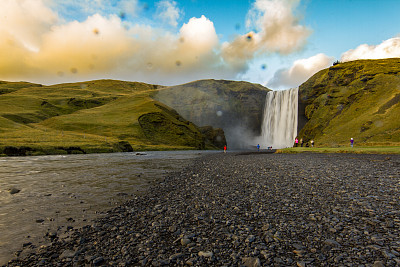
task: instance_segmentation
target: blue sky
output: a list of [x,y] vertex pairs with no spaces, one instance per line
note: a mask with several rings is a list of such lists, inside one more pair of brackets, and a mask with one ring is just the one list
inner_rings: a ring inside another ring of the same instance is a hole
[[239,1],[229,0],[163,0],[159,1],[135,0],[2,0],[0,11],[0,33],[3,37],[0,44],[0,80],[23,80],[47,84],[107,78],[170,85],[178,84],[200,79],[221,79],[244,80],[262,84],[276,90],[298,86],[317,71],[332,65],[334,60],[345,61],[368,58],[400,57],[400,0],[243,0]]

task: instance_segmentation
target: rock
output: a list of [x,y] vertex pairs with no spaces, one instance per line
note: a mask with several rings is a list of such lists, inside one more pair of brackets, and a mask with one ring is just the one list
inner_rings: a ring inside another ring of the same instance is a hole
[[382,250],[382,255],[387,259],[391,259],[396,257],[395,255],[386,250],[384,250],[383,252]]
[[385,267],[384,263],[381,261],[375,261],[373,265],[373,267]]
[[71,251],[73,250],[66,249],[59,257],[60,259],[69,258],[73,258],[75,255],[75,251]]
[[343,258],[343,256],[339,255],[334,258],[334,262],[337,263],[341,262]]
[[28,243],[24,243],[23,246],[23,247],[27,247],[33,244],[30,242],[26,242]]
[[55,231],[50,231],[46,233],[46,237],[47,236],[52,239],[56,238],[57,236],[57,232]]
[[246,242],[250,243],[254,241],[256,238],[254,235],[251,235],[246,238]]
[[304,250],[305,248],[302,244],[298,243],[293,243],[292,246],[297,250]]
[[177,226],[176,225],[172,225],[168,228],[169,232],[173,233],[177,231]]
[[189,244],[190,242],[191,244],[191,240],[187,238],[182,238],[181,241],[181,245],[185,246]]
[[9,189],[8,190],[8,191],[11,195],[19,193],[21,190],[13,187]]
[[296,254],[296,256],[301,257],[303,257],[305,253],[305,251],[303,250],[295,250],[292,252]]
[[326,239],[324,242],[325,244],[333,247],[338,247],[342,246],[336,241],[331,239]]
[[170,261],[168,260],[162,259],[158,259],[160,260],[154,261],[153,260],[152,265],[155,266],[165,266],[170,264]]
[[207,251],[201,251],[197,254],[201,257],[209,258],[213,257],[213,252]]
[[187,264],[185,265],[192,266],[193,266],[195,261],[195,260],[191,258],[192,259],[188,259],[185,263]]
[[169,258],[171,261],[173,261],[184,256],[184,254],[182,253],[178,253],[171,255]]
[[254,267],[261,266],[261,263],[259,258],[249,257],[244,257],[246,258],[242,258],[242,262],[244,266],[249,267]]
[[99,265],[103,263],[104,262],[104,258],[100,256],[101,257],[98,257],[93,260],[93,264],[95,265]]

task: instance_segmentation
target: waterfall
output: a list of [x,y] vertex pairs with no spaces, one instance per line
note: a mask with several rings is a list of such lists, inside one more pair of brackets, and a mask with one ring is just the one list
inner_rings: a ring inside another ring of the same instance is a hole
[[288,89],[290,90],[276,91],[271,91],[267,93],[264,110],[264,116],[262,124],[262,145],[265,147],[281,148],[292,147],[297,134],[298,106],[298,88]]

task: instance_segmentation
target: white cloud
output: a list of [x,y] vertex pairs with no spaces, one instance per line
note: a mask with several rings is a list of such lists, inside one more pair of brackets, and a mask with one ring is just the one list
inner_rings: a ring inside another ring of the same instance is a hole
[[54,23],[56,23],[58,19],[57,15],[41,1],[35,0],[2,0],[0,11],[0,31],[3,43],[7,39],[17,45],[21,45],[30,50],[36,50],[40,43],[41,42],[40,37],[43,33],[48,31]]
[[[263,52],[267,49],[264,42],[267,34],[264,30],[239,37],[231,43],[220,44],[213,22],[204,16],[191,19],[175,32],[168,31],[145,24],[134,24],[132,20],[126,21],[119,11],[134,12],[138,4],[137,0],[132,1],[124,0],[113,6],[113,15],[103,14],[112,3],[105,0],[1,0],[0,22],[0,80],[23,80],[47,84],[93,79],[108,78],[155,83],[166,85],[188,82],[193,80],[210,78],[219,79],[234,79],[247,70],[249,61],[256,55]],[[70,10],[66,12],[80,11],[80,19],[74,20],[56,12],[52,8],[58,9],[64,5]],[[280,6],[290,13],[284,12],[284,18],[289,19],[294,7],[293,2],[283,1],[287,6]],[[168,2],[173,7],[167,15],[178,11],[175,2]],[[171,22],[176,22],[177,16],[171,15]],[[281,23],[278,15],[273,15],[274,19]],[[296,28],[294,18],[291,23]],[[260,0],[256,2],[265,3]]]
[[363,44],[359,46],[355,49],[350,50],[342,54],[341,61],[345,62],[360,59],[378,59],[389,58],[400,57],[400,37],[395,37],[384,41],[378,45],[371,45]]
[[302,48],[311,32],[307,27],[299,24],[300,18],[293,13],[301,0],[256,0],[253,7],[250,11],[246,23],[248,27],[255,27],[259,32],[256,37],[259,38],[260,46],[267,51],[271,51],[286,54],[296,51]]
[[131,16],[134,17],[139,9],[138,4],[138,0],[121,0],[119,3],[120,9],[121,7],[121,12],[122,12]]
[[164,21],[165,21],[172,26],[175,27],[178,25],[178,21],[182,12],[181,11],[177,6],[177,4],[175,1],[163,0],[157,3],[157,16]]
[[[82,22],[76,21],[65,23],[59,23],[61,19],[39,0],[21,0],[15,1],[9,0],[7,12],[2,9],[0,14],[2,19],[0,30],[4,38],[0,39],[0,80],[25,80],[47,84],[71,81],[104,78],[110,78],[164,84],[175,84],[203,78],[234,78],[236,73],[231,71],[228,66],[222,64],[218,52],[219,42],[213,23],[205,17],[193,18],[181,27],[178,33],[172,33],[145,25],[133,25],[129,29],[125,28],[121,16],[113,15],[107,17],[97,14],[90,16]],[[37,8],[25,7],[26,1],[36,3]]]
[[333,63],[334,59],[333,57],[329,57],[321,53],[314,56],[304,59],[296,60],[290,68],[286,69],[281,69],[276,72],[275,73],[272,79],[268,82],[267,86],[275,89],[280,88],[285,88],[296,87],[300,85],[317,72],[323,69],[329,67]]
[[309,35],[311,34],[311,30],[304,26],[299,24],[300,18],[293,14],[300,0],[256,0],[252,8],[248,13],[247,26],[256,28],[257,32],[252,31],[244,35],[238,37],[232,42],[223,44],[222,54],[225,61],[239,69],[245,69],[248,61],[254,58],[257,54],[264,53],[271,53],[276,52],[282,54],[288,54],[299,50],[303,48]]

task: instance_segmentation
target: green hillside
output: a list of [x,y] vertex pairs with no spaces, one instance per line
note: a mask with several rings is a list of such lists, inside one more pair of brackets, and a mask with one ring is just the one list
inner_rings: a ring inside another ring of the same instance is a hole
[[318,146],[338,146],[349,145],[349,139],[353,137],[356,145],[368,146],[393,145],[400,145],[400,58],[393,59],[373,60],[363,60],[341,63],[319,72],[299,87],[299,100],[300,104],[299,115],[304,115],[306,119],[304,126],[299,133],[299,137],[307,141],[313,139]]
[[203,130],[192,123],[182,118],[176,111],[153,99],[152,96],[159,86],[135,82],[129,82],[110,80],[99,80],[86,82],[45,86],[27,83],[0,82],[0,154],[17,155],[106,152],[148,150],[187,149],[215,149],[217,145],[221,146],[224,141],[223,133],[219,132],[221,136],[219,145],[207,140]]

